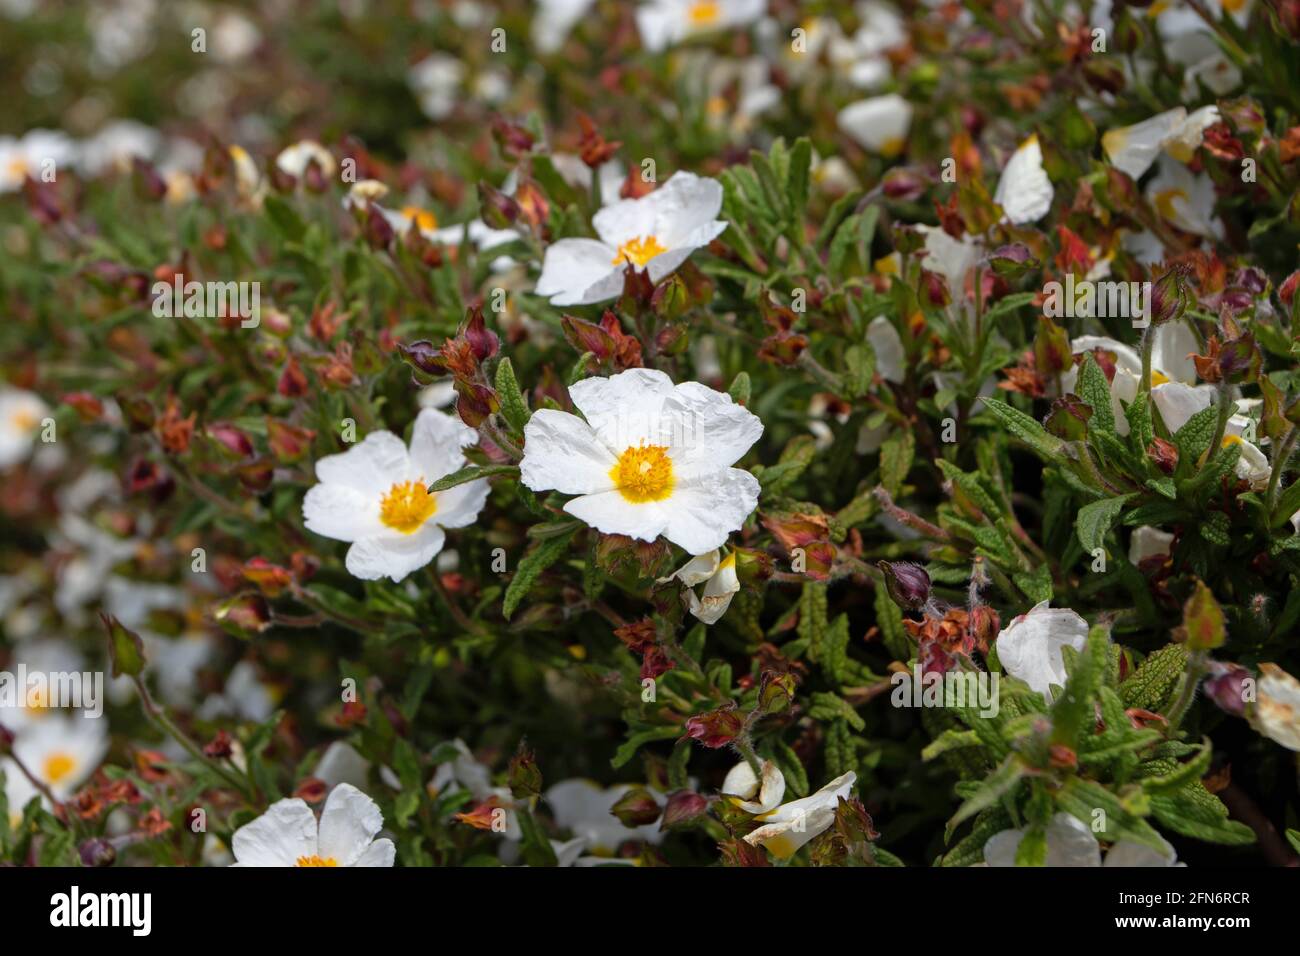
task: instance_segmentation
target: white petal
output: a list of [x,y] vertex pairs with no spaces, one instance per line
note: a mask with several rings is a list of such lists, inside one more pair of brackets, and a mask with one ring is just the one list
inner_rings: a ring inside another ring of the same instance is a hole
[[426,483],[431,483],[463,467],[467,462],[461,450],[478,442],[478,434],[457,418],[432,408],[424,408],[418,415],[413,429],[410,450],[411,466]]
[[1131,126],[1110,130],[1103,135],[1102,144],[1110,163],[1136,180],[1151,166],[1170,137],[1180,131],[1187,116],[1185,107],[1178,107]]
[[1272,663],[1262,663],[1259,669],[1259,676],[1256,687],[1256,702],[1248,707],[1247,716],[1251,725],[1260,733],[1289,750],[1300,752],[1300,681]]
[[608,377],[591,377],[580,381],[569,387],[570,397],[605,445],[617,454],[634,445],[649,444],[667,445],[670,436],[664,436],[662,409],[665,401],[675,388],[666,373],[651,369],[637,368]]
[[329,786],[334,787],[345,782],[356,786],[365,784],[370,764],[357,750],[345,741],[334,741],[329,745],[311,774]]
[[836,778],[811,795],[784,804],[765,816],[766,820],[774,822],[782,821],[789,822],[797,820],[799,816],[818,808],[829,809],[834,811],[840,798],[848,798],[856,781],[856,773],[851,771]]
[[759,779],[748,762],[743,759],[733,767],[726,775],[720,792],[725,795],[739,798],[741,800],[749,800],[759,792]]
[[1018,148],[1006,165],[999,180],[994,199],[1003,209],[1008,220],[1015,225],[1037,221],[1050,210],[1054,194],[1053,186],[1044,170],[1042,152],[1036,135],[1032,135]]
[[349,865],[356,867],[393,867],[395,860],[395,846],[389,838],[381,838],[370,843],[356,860]]
[[476,479],[445,491],[435,493],[437,509],[430,521],[445,529],[452,529],[466,527],[474,523],[485,504],[491,489],[487,479]]
[[[722,793],[731,796],[738,807],[748,813],[756,815],[768,813],[779,805],[785,793],[786,785],[783,774],[773,761],[767,760],[761,764],[762,780],[761,785],[746,761],[731,770],[724,781]],[[752,799],[756,793],[760,798],[756,801]]]
[[621,292],[623,285],[622,269],[615,264],[617,249],[591,239],[571,238],[560,240],[548,247],[545,253],[542,270],[535,287],[536,294],[548,297],[553,305],[592,304],[614,298]]
[[379,519],[381,494],[374,493],[368,494],[346,486],[337,484],[318,484],[309,489],[303,500],[303,519],[308,530],[332,539],[351,542],[363,538],[382,534],[387,530]]
[[1194,333],[1184,320],[1162,323],[1155,328],[1152,346],[1152,368],[1159,371],[1171,381],[1193,384],[1197,379],[1196,368],[1189,355],[1199,352],[1200,348]]
[[901,384],[905,377],[905,352],[899,333],[886,316],[878,316],[867,326],[867,338],[875,353],[876,361],[876,369],[883,379],[894,384]]
[[274,867],[295,866],[299,857],[317,855],[317,824],[315,816],[305,802],[298,798],[279,800],[270,806],[264,814],[235,831],[231,845],[232,851],[240,866]]
[[346,554],[345,565],[351,575],[363,580],[377,580],[386,576],[395,582],[403,580],[410,573],[429,564],[444,546],[446,534],[432,519],[412,535],[391,535],[361,539],[353,543]]
[[409,479],[409,457],[405,443],[399,437],[388,431],[379,431],[370,434],[361,442],[343,453],[324,457],[316,462],[315,469],[319,482],[352,488],[378,500],[390,489],[393,483]]
[[[639,200],[629,200],[645,204],[651,212],[651,233],[670,249],[685,245],[704,245],[725,228],[727,224],[716,219],[722,207],[723,190],[719,181],[686,171],[676,173],[661,187]],[[600,232],[596,219],[610,210],[612,206],[593,217],[593,224]]]
[[1214,402],[1214,387],[1192,387],[1177,381],[1155,386],[1151,389],[1151,398],[1160,413],[1161,418],[1171,435],[1177,432],[1195,414],[1207,408]]
[[1135,527],[1130,540],[1129,559],[1131,564],[1136,565],[1146,558],[1159,555],[1165,556],[1170,554],[1174,535],[1151,526],[1144,526]]
[[695,476],[673,490],[672,497],[661,503],[666,506],[668,521],[664,536],[691,554],[700,554],[722,546],[730,534],[740,529],[757,504],[760,487],[758,480],[748,472],[730,468],[723,471]]
[[[674,498],[658,502],[635,503],[627,501],[619,491],[607,491],[574,498],[565,504],[564,510],[604,534],[621,534],[645,541],[653,541],[666,530],[669,522],[669,507],[674,505]],[[718,547],[723,541],[719,541],[711,547]]]
[[1088,628],[1087,622],[1071,609],[1051,609],[1045,600],[1028,613],[1014,619],[1010,625],[1000,633],[996,641],[997,656],[1005,672],[1027,683],[1033,689],[1051,698],[1050,685],[1065,686],[1066,674],[1061,648],[1067,645],[1080,652],[1086,643]]
[[733,402],[730,396],[696,382],[685,382],[676,386],[663,402],[662,415],[671,425],[670,454],[675,464],[690,471],[701,465],[718,468],[731,466],[746,453],[763,434],[763,424],[754,414],[744,407]]
[[675,578],[680,580],[688,587],[693,587],[708,580],[718,569],[720,561],[720,551],[715,549],[708,553],[693,557],[684,565],[668,577],[657,579],[657,583],[666,583]]
[[736,571],[734,554],[730,554],[722,561],[716,574],[711,577],[697,599],[693,591],[687,592],[689,596],[688,606],[691,614],[707,625],[713,625],[724,616],[735,594],[739,592],[740,585]]
[[383,827],[383,818],[378,806],[373,799],[350,784],[342,782],[330,792],[321,816],[319,828],[318,853],[323,858],[333,858],[341,866],[352,866]]
[[840,129],[869,151],[889,155],[897,153],[905,142],[910,128],[913,108],[907,100],[895,93],[857,101],[848,105],[839,112],[837,119]]
[[1176,865],[1176,849],[1162,838],[1163,851],[1158,851],[1145,845],[1125,840],[1118,841],[1108,850],[1102,865],[1106,867],[1171,867]]
[[613,489],[614,485],[610,473],[617,463],[617,458],[597,437],[591,425],[574,415],[552,409],[538,409],[525,426],[524,458],[521,463],[521,481],[533,491],[557,490],[565,494],[586,494]]

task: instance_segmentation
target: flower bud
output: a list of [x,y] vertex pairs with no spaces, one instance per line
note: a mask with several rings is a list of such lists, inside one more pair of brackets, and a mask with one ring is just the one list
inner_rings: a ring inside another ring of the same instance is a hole
[[116,850],[110,841],[102,838],[93,838],[85,841],[79,847],[78,852],[82,865],[88,867],[103,867],[112,865],[116,859]]
[[708,810],[708,800],[694,791],[683,790],[676,792],[669,796],[660,826],[660,831],[691,825],[701,818]]
[[652,824],[660,818],[662,812],[661,808],[652,795],[645,788],[637,786],[626,791],[613,806],[610,812],[627,827],[632,828]]
[[1225,712],[1234,716],[1244,716],[1247,691],[1253,678],[1250,671],[1234,663],[1211,662],[1209,666],[1210,675],[1203,685],[1206,696]]
[[919,610],[929,601],[931,582],[928,573],[920,565],[910,562],[895,562],[879,561],[877,565],[884,575],[885,585],[891,599],[904,610]]
[[513,796],[517,799],[525,799],[538,796],[541,792],[543,783],[542,774],[536,760],[534,752],[522,740],[518,749],[508,765],[508,782]]
[[743,730],[743,719],[736,709],[734,702],[709,712],[693,716],[685,722],[685,737],[697,740],[709,749],[718,749],[731,743]]

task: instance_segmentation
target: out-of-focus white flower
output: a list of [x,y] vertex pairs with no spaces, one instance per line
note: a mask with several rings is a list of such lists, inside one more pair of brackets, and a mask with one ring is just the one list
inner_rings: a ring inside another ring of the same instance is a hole
[[1182,162],[1187,162],[1202,142],[1204,130],[1219,121],[1219,112],[1216,106],[1205,106],[1189,114],[1183,106],[1159,114],[1131,126],[1109,130],[1102,136],[1102,146],[1111,164],[1136,180],[1141,177],[1164,149]]
[[1259,666],[1259,675],[1256,685],[1256,701],[1247,707],[1247,717],[1251,725],[1260,733],[1289,750],[1300,751],[1300,681],[1274,664],[1265,662]]
[[[31,723],[16,734],[12,747],[14,756],[42,783],[48,787],[55,799],[61,801],[72,795],[80,784],[94,772],[108,751],[109,743],[104,718],[53,714]],[[3,762],[7,780],[24,776],[13,761],[5,758]]]
[[783,774],[773,761],[767,760],[761,764],[761,780],[747,761],[741,761],[728,772],[720,791],[738,807],[748,813],[761,816],[776,809],[784,797],[786,786]]
[[913,113],[913,106],[899,94],[891,93],[857,101],[846,106],[838,113],[837,121],[840,129],[865,149],[870,152],[889,158],[901,153],[906,143]]
[[335,741],[330,743],[317,763],[311,775],[332,788],[345,783],[360,788],[366,786],[370,763],[350,744],[345,741]]
[[1162,155],[1157,166],[1157,173],[1150,181],[1145,190],[1146,197],[1163,219],[1180,229],[1207,238],[1222,238],[1224,231],[1223,225],[1214,215],[1216,192],[1213,182],[1206,173],[1194,174],[1183,164]]
[[764,825],[746,835],[744,840],[754,846],[762,846],[780,859],[789,859],[805,844],[829,828],[834,821],[839,799],[848,798],[856,781],[856,774],[850,771],[832,781],[810,796],[786,803],[757,817]]
[[533,16],[531,27],[532,42],[540,53],[548,55],[556,52],[561,48],[573,29],[592,7],[596,0],[538,0],[537,8]]
[[260,207],[267,190],[267,185],[256,163],[245,149],[238,145],[232,145],[227,149],[232,161],[235,177],[236,192],[242,203],[253,208]]
[[241,61],[253,53],[261,41],[261,34],[255,23],[239,11],[227,7],[221,9],[216,18],[209,28],[209,45],[211,54],[220,62],[230,64]]
[[263,682],[257,666],[249,660],[242,660],[235,664],[227,676],[222,693],[209,695],[203,702],[198,711],[199,716],[207,721],[223,716],[232,716],[259,724],[272,715],[282,692],[279,688]]
[[310,164],[314,162],[325,177],[331,177],[337,168],[333,155],[319,143],[311,140],[302,140],[287,147],[276,156],[276,166],[281,172],[300,180]]
[[734,30],[755,23],[765,11],[767,0],[650,0],[637,7],[635,15],[643,45],[652,52],[659,52],[670,46],[696,36],[726,29]]
[[383,827],[382,813],[374,800],[350,784],[342,783],[330,791],[319,821],[305,802],[298,798],[283,799],[272,804],[264,814],[235,831],[231,841],[236,867],[391,867],[395,859],[395,845],[387,838],[374,839]]
[[19,389],[0,386],[0,468],[7,468],[27,458],[30,453],[42,421],[49,415],[49,408],[39,396]]
[[[735,554],[731,553],[720,559],[720,551],[716,550],[694,557],[670,576],[658,579],[658,583],[666,583],[676,578],[686,586],[683,597],[691,614],[707,625],[715,624],[726,612],[735,594],[739,592],[740,586],[735,567]],[[705,587],[697,594],[694,587],[703,583]]]
[[994,199],[1003,209],[1007,220],[1014,224],[1023,224],[1038,221],[1050,210],[1054,194],[1054,189],[1043,167],[1042,151],[1036,135],[1031,135],[1014,153],[1004,168],[995,191]]
[[60,132],[38,129],[29,132],[20,138],[0,135],[0,193],[12,192],[20,189],[25,179],[29,177],[39,181],[54,176],[76,160],[76,144],[67,136]]
[[1051,699],[1053,685],[1063,687],[1068,679],[1061,648],[1069,646],[1080,652],[1084,648],[1088,633],[1088,623],[1073,610],[1066,608],[1052,609],[1046,600],[1037,605],[1026,614],[1016,617],[996,638],[997,657],[1004,672],[1023,681],[1036,691]]
[[697,249],[706,245],[726,229],[726,222],[717,218],[722,204],[722,187],[717,181],[682,171],[672,176],[662,187],[641,198],[619,200],[599,210],[591,221],[599,239],[565,238],[548,246],[535,292],[549,298],[553,305],[593,304],[611,299],[622,293],[625,267],[629,264],[646,271],[654,283],[678,268]]
[[[610,857],[627,841],[636,841],[657,845],[664,837],[657,824],[652,823],[632,828],[626,826],[610,811],[631,787],[625,784],[604,788],[587,779],[573,778],[558,782],[544,793],[544,798],[558,826],[568,830],[585,841],[587,849],[600,856]],[[652,790],[647,790],[658,804],[664,805],[664,797]]]
[[453,110],[458,102],[460,90],[467,71],[465,65],[456,57],[443,53],[433,53],[410,68],[407,75],[408,82],[415,94],[423,111],[430,119],[439,120],[446,118]]
[[119,119],[106,124],[92,137],[81,144],[78,157],[79,166],[88,175],[98,175],[106,171],[125,172],[130,170],[134,159],[149,161],[159,152],[162,136],[154,129],[137,121]]
[[602,532],[653,541],[661,534],[694,556],[719,548],[756,508],[759,483],[750,473],[731,466],[762,436],[762,421],[726,395],[693,381],[674,385],[665,373],[649,369],[632,369],[608,378],[592,377],[571,385],[568,394],[587,420],[558,410],[539,409],[526,425],[521,481],[533,491],[554,490],[578,496],[566,503],[564,510]]
[[387,577],[396,582],[432,561],[445,544],[445,529],[463,528],[473,523],[485,502],[490,488],[483,478],[430,495],[426,486],[466,465],[462,449],[476,442],[477,434],[453,417],[426,407],[417,417],[409,450],[399,437],[388,431],[374,432],[345,453],[325,457],[315,464],[319,483],[308,491],[302,507],[306,528],[331,539],[351,542],[345,563],[349,573],[366,581]]
[[[550,156],[552,164],[563,180],[572,187],[586,192],[592,188],[593,172],[578,155],[556,151]],[[603,206],[619,201],[620,193],[626,174],[623,165],[617,160],[611,159],[598,167],[595,173],[599,180],[601,192],[601,201]]]

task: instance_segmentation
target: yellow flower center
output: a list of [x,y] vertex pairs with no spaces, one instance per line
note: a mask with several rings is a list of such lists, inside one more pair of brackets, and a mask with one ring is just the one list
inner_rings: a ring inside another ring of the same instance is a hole
[[880,146],[879,153],[882,157],[889,158],[895,157],[901,153],[905,145],[905,140],[900,137],[893,137],[885,140]]
[[643,445],[628,448],[620,456],[610,475],[620,493],[628,502],[641,503],[663,500],[669,497],[674,485],[673,460],[668,456],[666,446]]
[[29,165],[23,157],[19,156],[15,156],[8,161],[7,168],[8,174],[15,179],[19,179],[24,178],[29,170]]
[[28,690],[26,697],[26,707],[31,710],[38,711],[43,711],[50,706],[48,691],[33,687]]
[[617,254],[611,262],[616,265],[629,262],[639,267],[644,267],[648,261],[668,250],[654,235],[632,239],[620,246]]
[[707,26],[717,23],[720,18],[720,4],[711,0],[699,0],[689,8],[688,15],[690,22],[695,26]]
[[1151,370],[1151,384],[1154,386],[1168,383],[1170,380],[1168,376],[1158,370]]
[[435,230],[438,224],[436,216],[431,212],[416,206],[409,206],[402,207],[401,216],[409,222],[413,220],[419,230]]
[[1221,0],[1221,7],[1231,13],[1237,13],[1245,6],[1246,0]]
[[35,429],[39,422],[36,416],[28,410],[19,410],[12,414],[10,420],[11,425],[14,430],[20,432],[27,432]]
[[414,533],[437,511],[436,496],[428,494],[424,479],[394,483],[381,501],[380,510],[380,518],[384,525],[407,535]]
[[1158,191],[1155,196],[1155,205],[1164,219],[1176,219],[1178,214],[1174,206],[1175,200],[1180,199],[1186,200],[1187,196],[1184,190],[1177,188],[1172,188]]
[[43,777],[49,784],[57,784],[74,771],[76,767],[76,759],[66,752],[53,752],[46,757],[43,764]]
[[301,856],[297,858],[295,866],[299,867],[337,867],[338,863],[334,857],[324,858],[314,854],[310,856]]
[[1225,448],[1235,444],[1239,445],[1244,444],[1244,440],[1240,436],[1234,435],[1225,435],[1222,440],[1221,446]]

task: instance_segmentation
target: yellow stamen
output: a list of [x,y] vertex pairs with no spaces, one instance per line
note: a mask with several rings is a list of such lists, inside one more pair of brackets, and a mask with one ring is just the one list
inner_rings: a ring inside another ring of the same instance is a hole
[[670,496],[674,485],[673,465],[665,446],[645,445],[631,447],[624,451],[609,475],[627,502],[642,503],[664,500]]
[[615,266],[628,261],[638,267],[643,267],[653,258],[668,250],[654,235],[632,239],[622,244],[612,262]]
[[895,157],[901,153],[905,145],[905,139],[898,137],[886,139],[879,148],[879,152],[882,157],[889,158]]
[[433,230],[437,228],[438,224],[436,217],[433,213],[416,206],[409,205],[402,208],[401,213],[402,217],[408,221],[414,221],[419,230]]
[[39,423],[39,419],[29,411],[25,410],[20,410],[13,413],[10,418],[10,424],[15,431],[22,432],[27,432],[35,429]]
[[15,179],[21,179],[25,177],[29,170],[29,165],[25,159],[19,155],[7,161],[7,172],[9,176]]
[[688,9],[688,18],[693,25],[699,27],[712,25],[718,22],[721,12],[719,3],[712,0],[699,0]]
[[334,857],[324,858],[314,854],[310,856],[302,856],[298,857],[295,865],[298,867],[337,867],[338,863]]
[[1170,380],[1168,376],[1158,370],[1151,370],[1151,384],[1154,386],[1168,383]]
[[1224,436],[1220,445],[1225,448],[1235,444],[1244,444],[1244,440],[1239,436],[1230,434]]
[[43,777],[46,782],[52,784],[57,784],[75,770],[77,764],[75,758],[65,752],[55,752],[46,757],[43,764]]
[[394,483],[380,502],[380,520],[387,526],[408,535],[418,530],[437,510],[436,497],[428,493],[424,480],[417,481]]

